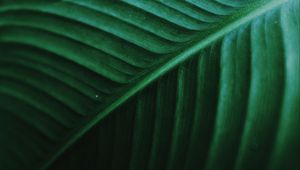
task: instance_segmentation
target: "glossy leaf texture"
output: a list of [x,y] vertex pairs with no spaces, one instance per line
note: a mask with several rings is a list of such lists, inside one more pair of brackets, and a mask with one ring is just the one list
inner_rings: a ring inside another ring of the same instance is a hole
[[0,108],[1,112],[0,127],[0,169],[83,169],[181,170],[203,169],[207,170],[224,169],[247,170],[258,169],[297,169],[300,151],[299,130],[300,112],[299,6],[299,0],[254,1],[250,0],[207,0],[195,1],[164,0],[158,1],[136,0],[112,1],[108,0],[42,1],[8,1],[0,0]]

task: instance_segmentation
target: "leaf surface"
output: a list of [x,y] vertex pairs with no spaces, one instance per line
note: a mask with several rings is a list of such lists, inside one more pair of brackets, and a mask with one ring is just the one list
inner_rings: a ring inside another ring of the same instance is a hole
[[[299,115],[300,111],[299,68],[299,0],[239,1],[234,0],[198,1],[166,1],[126,0],[117,2],[89,0],[39,2],[32,0],[27,3],[6,1],[1,0],[0,5],[0,65],[0,108],[1,112],[0,169],[44,169],[50,166],[54,169],[83,169],[87,164],[93,169],[172,169],[292,169],[299,165],[296,160],[299,154],[299,130]],[[84,134],[85,143],[81,145],[76,144],[64,154],[66,150]]]

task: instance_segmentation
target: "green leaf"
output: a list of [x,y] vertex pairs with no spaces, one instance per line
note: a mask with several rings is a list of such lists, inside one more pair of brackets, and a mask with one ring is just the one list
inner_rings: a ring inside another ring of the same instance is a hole
[[243,170],[264,169],[299,169],[298,161],[300,144],[299,126],[300,112],[299,1],[295,0],[215,0],[187,1],[171,0],[149,1],[145,0],[103,1],[90,0],[40,1],[32,0],[25,3],[20,0],[12,1],[0,0],[0,146],[0,169],[115,169],[150,170],[165,169],[169,170],[196,169],[214,170],[227,169]]

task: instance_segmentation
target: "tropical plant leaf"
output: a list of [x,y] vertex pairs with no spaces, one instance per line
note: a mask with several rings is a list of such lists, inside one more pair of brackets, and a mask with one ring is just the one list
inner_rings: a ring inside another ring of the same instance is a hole
[[[187,1],[163,0],[159,1],[131,0],[118,1],[74,0],[45,2],[32,0],[27,2],[0,0],[0,77],[0,106],[1,114],[0,127],[0,169],[45,169],[51,165],[50,169],[166,169],[170,170],[177,169],[297,169],[300,151],[299,120],[300,109],[299,50],[299,0],[271,0],[256,1],[216,0]],[[75,145],[65,152],[76,141]]]

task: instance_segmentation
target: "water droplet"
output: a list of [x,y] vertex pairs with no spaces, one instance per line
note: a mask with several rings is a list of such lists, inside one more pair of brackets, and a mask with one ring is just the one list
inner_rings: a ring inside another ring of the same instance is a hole
[[97,94],[94,96],[97,98],[100,96]]

